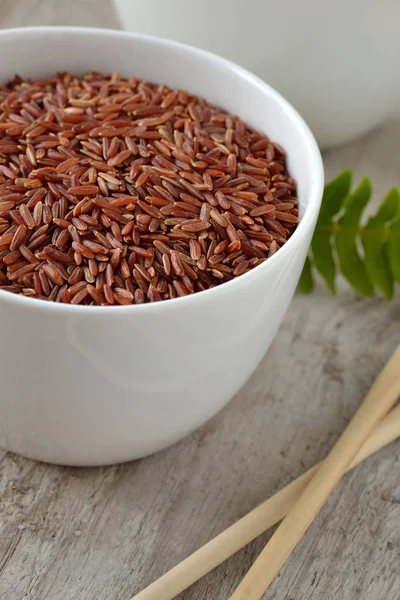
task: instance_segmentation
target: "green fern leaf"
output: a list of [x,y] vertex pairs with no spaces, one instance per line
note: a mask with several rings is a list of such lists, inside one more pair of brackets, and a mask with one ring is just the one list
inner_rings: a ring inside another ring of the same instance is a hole
[[312,273],[312,268],[311,261],[309,257],[307,257],[305,262],[301,276],[299,282],[299,287],[302,292],[306,294],[310,294],[314,289],[314,281]]
[[381,292],[384,298],[389,299],[393,298],[394,288],[394,283],[387,250],[387,242],[389,235],[389,230],[387,226],[394,218],[400,209],[400,196],[399,192],[396,188],[392,188],[387,195],[375,216],[369,219],[361,234],[361,238],[364,251],[365,264],[367,272],[371,281]]
[[374,288],[370,279],[364,262],[359,253],[357,246],[357,235],[362,213],[370,198],[372,192],[370,180],[365,177],[354,192],[348,195],[344,201],[343,206],[344,214],[338,221],[339,228],[335,238],[337,255],[342,274],[348,281],[353,288],[362,296],[373,296],[374,292]]
[[309,255],[304,266],[299,285],[300,289],[307,294],[314,290],[314,268],[321,275],[330,291],[335,294],[335,281],[337,274],[341,273],[358,293],[363,296],[372,296],[377,288],[385,299],[393,298],[395,282],[400,283],[400,191],[394,187],[388,193],[374,216],[370,217],[365,225],[361,224],[362,215],[372,195],[370,179],[364,178],[354,192],[350,193],[352,178],[352,171],[346,170],[334,180],[326,185]]
[[388,260],[390,265],[391,271],[396,282],[400,284],[400,208],[395,218],[390,227],[390,236],[387,243],[387,250]]
[[335,290],[336,267],[332,247],[332,218],[340,211],[343,202],[350,190],[352,179],[352,175],[351,171],[347,170],[342,173],[334,180],[325,186],[320,212],[317,223],[316,231],[313,238],[311,246],[314,264],[317,270],[324,279],[329,290],[334,294]]

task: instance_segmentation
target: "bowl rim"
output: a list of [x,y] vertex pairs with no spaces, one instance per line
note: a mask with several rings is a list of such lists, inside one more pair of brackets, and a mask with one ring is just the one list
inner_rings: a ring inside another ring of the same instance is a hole
[[27,309],[71,315],[81,314],[82,316],[125,315],[180,308],[191,305],[195,308],[196,304],[216,297],[223,288],[223,293],[234,292],[237,287],[244,284],[257,274],[261,274],[277,263],[284,261],[300,238],[318,214],[322,198],[324,182],[324,170],[321,154],[315,138],[306,122],[288,100],[262,79],[243,67],[214,53],[183,43],[156,36],[114,29],[68,26],[37,26],[13,28],[0,31],[0,39],[9,37],[33,34],[57,33],[61,35],[79,34],[91,37],[112,37],[136,39],[167,47],[174,47],[182,51],[219,64],[222,68],[230,70],[246,81],[248,85],[258,87],[264,93],[273,98],[277,105],[299,129],[307,145],[311,162],[309,169],[312,175],[309,199],[305,212],[291,236],[277,252],[260,265],[240,276],[213,288],[185,296],[152,303],[125,305],[99,306],[73,305],[32,298],[0,290],[0,302],[11,304]]

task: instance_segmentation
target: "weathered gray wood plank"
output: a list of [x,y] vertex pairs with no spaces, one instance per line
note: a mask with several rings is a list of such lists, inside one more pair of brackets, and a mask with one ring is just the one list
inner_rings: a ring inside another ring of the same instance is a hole
[[[337,298],[331,298],[321,288],[312,297],[296,297],[270,351],[250,381],[225,410],[194,435],[162,453],[135,463],[103,469],[66,469],[39,464],[0,451],[0,598],[7,600],[128,600],[133,594],[308,467],[323,458],[352,415],[374,377],[400,340],[400,297],[390,303],[377,299],[361,300],[344,286]],[[271,600],[377,600],[398,600],[400,575],[400,446],[398,442],[371,459],[344,479],[265,597]],[[328,179],[345,167],[353,167],[357,176],[371,175],[378,199],[392,185],[400,185],[398,150],[400,123],[391,123],[344,149],[335,150],[325,157]],[[51,0],[0,0],[0,25],[4,27],[37,24],[62,24],[117,26],[110,4],[105,0],[58,2]],[[266,542],[265,535],[180,596],[184,600],[226,599]]]

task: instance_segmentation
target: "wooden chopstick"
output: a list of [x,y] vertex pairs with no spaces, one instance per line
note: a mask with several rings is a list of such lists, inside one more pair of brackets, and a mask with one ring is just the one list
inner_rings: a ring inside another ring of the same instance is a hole
[[282,522],[231,597],[231,600],[260,600],[291,553],[312,522],[374,428],[395,403],[400,394],[400,345],[376,380],[357,412],[325,460],[319,468],[289,513]]
[[[216,567],[278,522],[290,511],[301,493],[312,478],[321,462],[286,486],[196,551],[154,582],[144,590],[130,600],[171,600]],[[391,411],[375,429],[353,462],[351,469],[376,452],[396,439],[400,436],[400,405]]]

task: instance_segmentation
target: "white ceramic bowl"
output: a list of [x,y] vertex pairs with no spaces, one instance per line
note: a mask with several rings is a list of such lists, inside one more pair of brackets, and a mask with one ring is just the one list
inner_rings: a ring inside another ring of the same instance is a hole
[[321,147],[326,148],[347,142],[375,127],[392,115],[400,115],[400,79],[397,74],[400,55],[400,37],[397,32],[400,15],[400,2],[396,0],[338,0],[331,2],[316,0],[203,0],[199,3],[192,0],[113,0],[122,28],[141,33],[155,35],[194,45],[219,54],[246,67],[272,85],[290,101],[307,120]]
[[219,411],[240,388],[255,369],[272,341],[295,290],[316,222],[323,188],[323,168],[316,142],[303,120],[287,102],[265,83],[241,68],[216,56],[194,48],[160,39],[113,31],[71,28],[32,28],[0,32],[0,81],[8,81],[15,73],[36,79],[66,70],[79,74],[95,69],[164,83],[175,88],[185,88],[240,116],[252,125],[264,131],[287,150],[289,171],[298,181],[301,222],[285,246],[267,261],[249,273],[213,289],[188,297],[152,304],[123,307],[88,307],[53,304],[0,291],[0,445],[23,455],[48,462],[71,465],[102,465],[138,458],[164,448],[185,436]]

